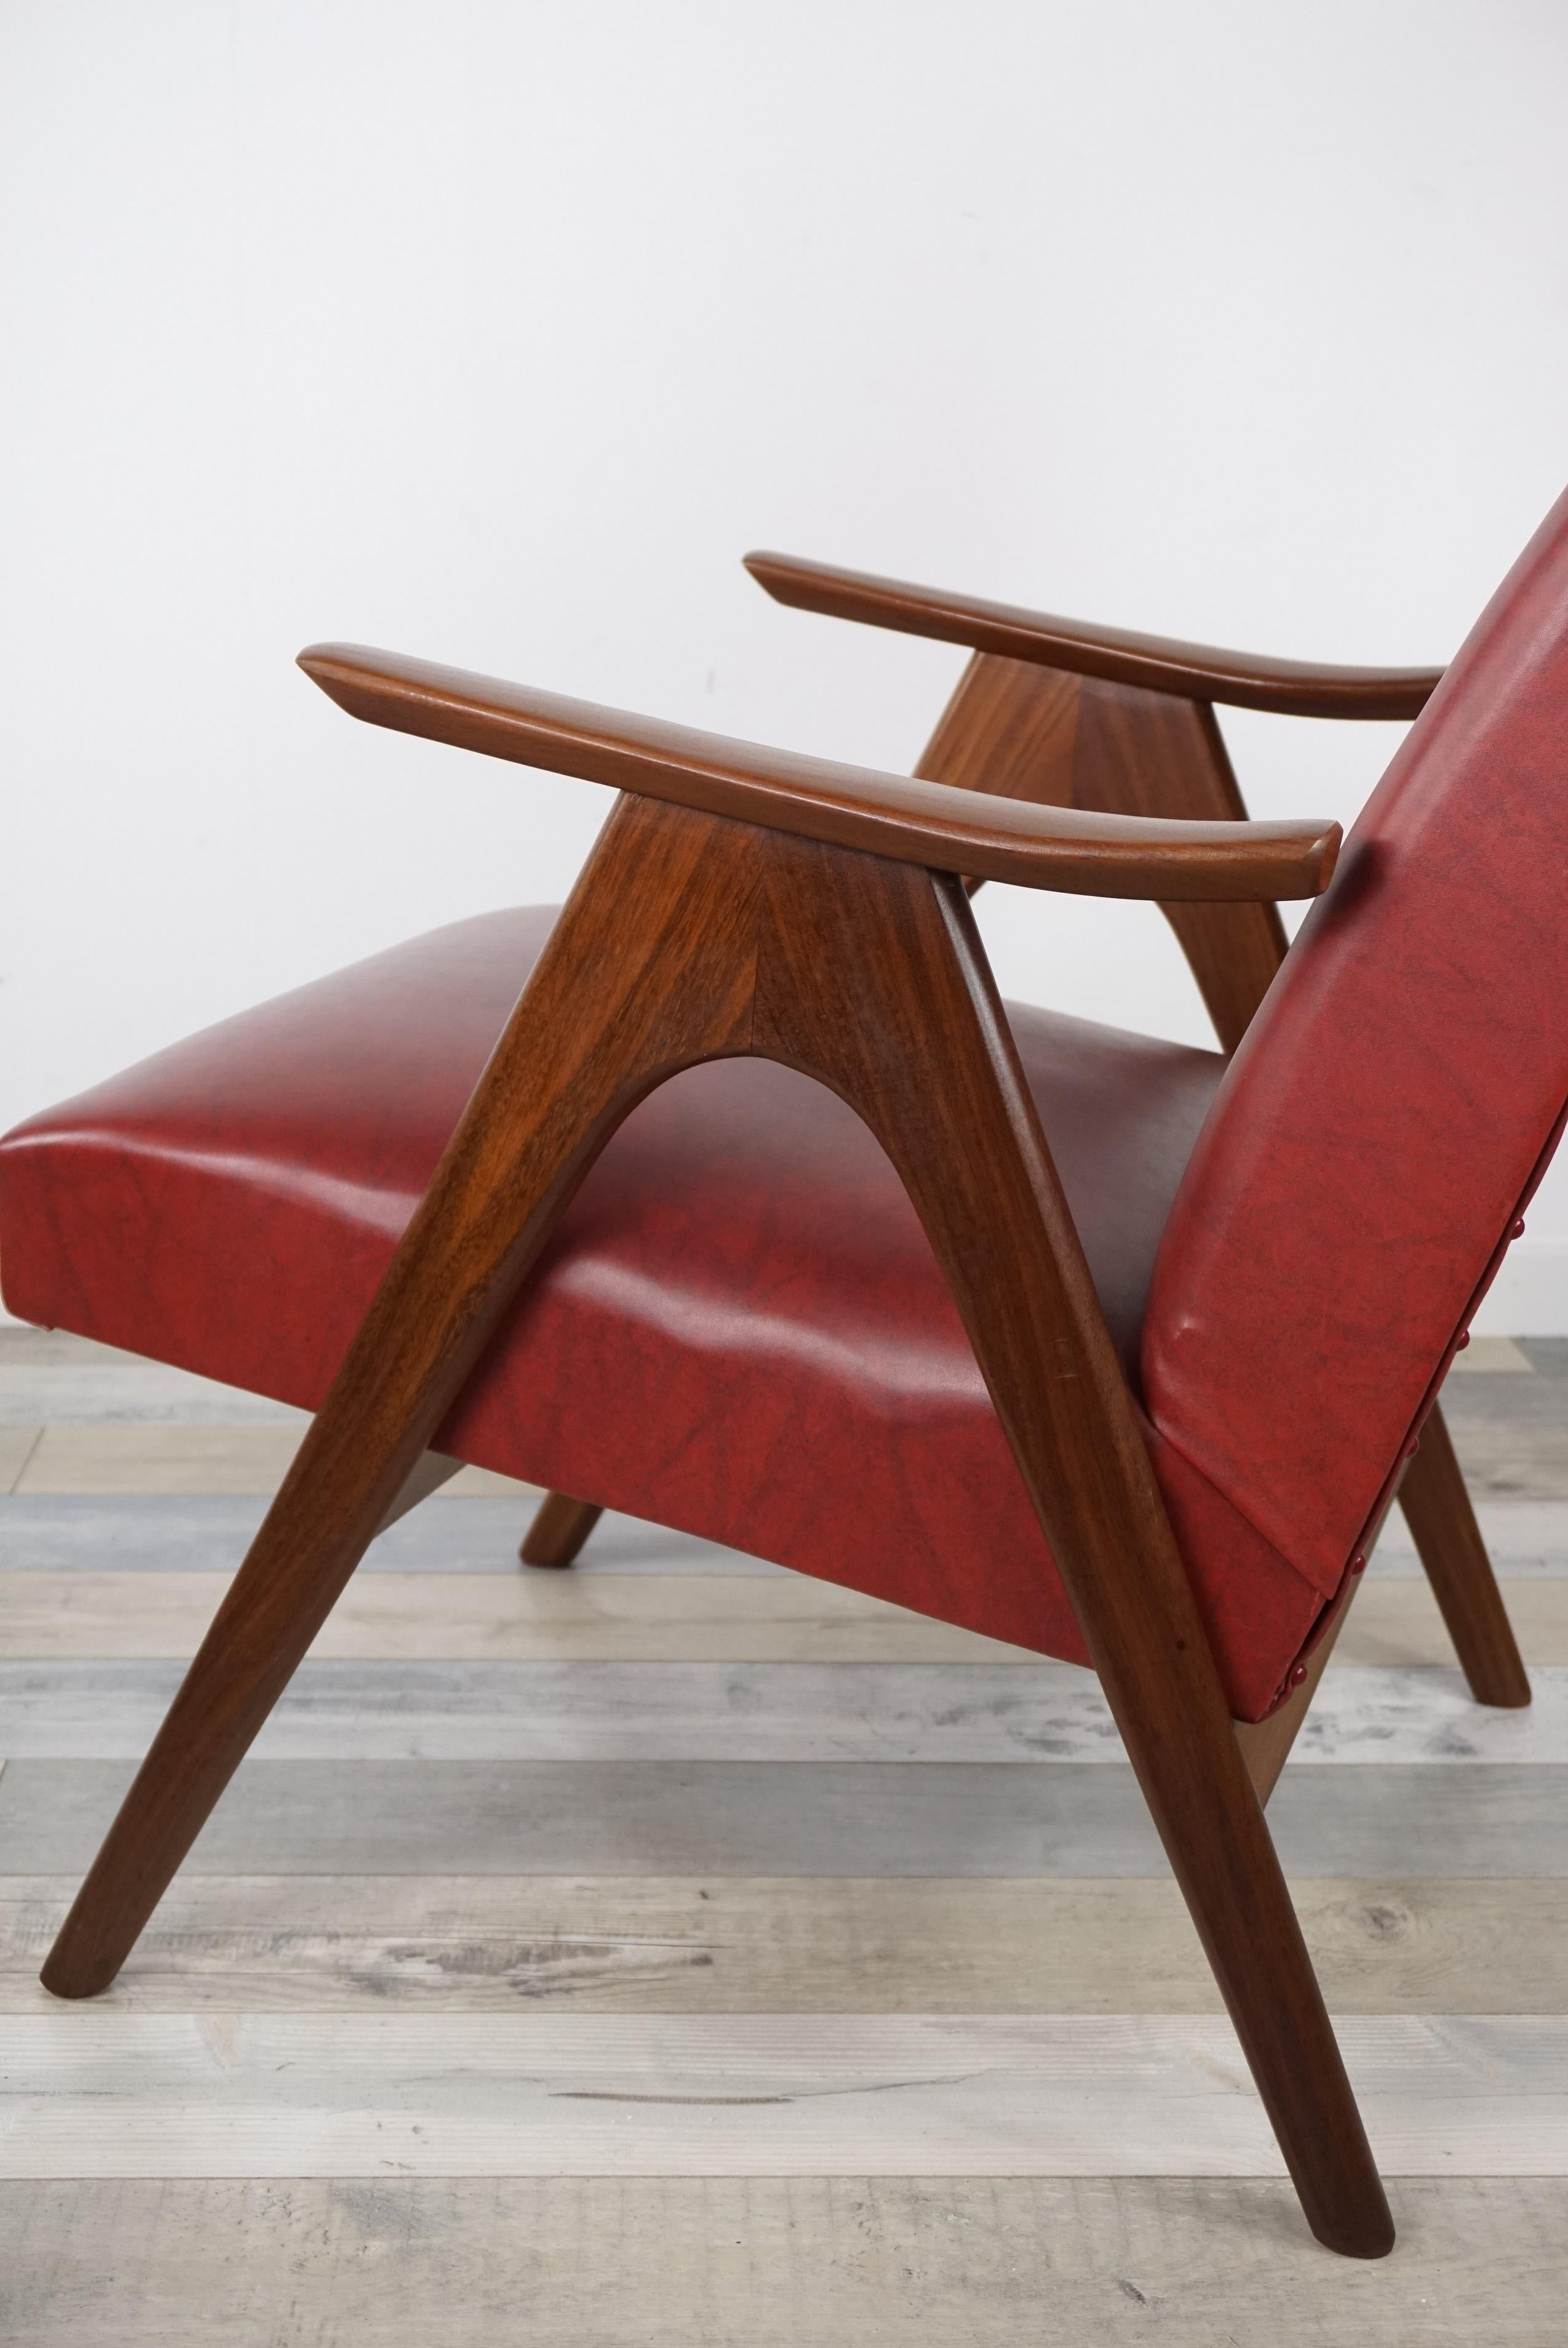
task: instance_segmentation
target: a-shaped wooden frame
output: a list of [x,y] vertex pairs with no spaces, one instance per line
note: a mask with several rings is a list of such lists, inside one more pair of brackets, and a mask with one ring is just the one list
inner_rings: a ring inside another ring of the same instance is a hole
[[[929,780],[1039,805],[1142,817],[1243,821],[1247,814],[1213,709],[1214,701],[1285,714],[1338,718],[1414,718],[1442,672],[1332,667],[1272,660],[1110,630],[774,554],[754,553],[746,567],[772,596],[796,608],[971,646],[974,654],[915,771]],[[1445,1424],[1434,1407],[1401,1482],[1399,1498],[1474,1699],[1502,1708],[1529,1704],[1530,1687]],[[1287,942],[1274,903],[1163,903],[1225,1052],[1235,1049],[1284,958]],[[579,1556],[602,1510],[589,1500],[552,1493],[534,1516],[519,1552],[528,1566],[565,1568]],[[1264,1730],[1243,1732],[1266,1797],[1308,1705],[1332,1642],[1315,1648],[1307,1683]]]
[[623,788],[315,1420],[168,1714],[49,1956],[42,1977],[57,1995],[85,1997],[108,1985],[377,1529],[440,1477],[426,1449],[578,1184],[635,1101],[679,1070],[709,1058],[758,1054],[826,1083],[860,1114],[900,1174],[943,1269],[1314,2231],[1340,2252],[1376,2257],[1391,2247],[1392,2222],[1265,1819],[1258,1787],[1272,1782],[1271,1721],[1244,1756],[1083,1256],[972,920],[966,877],[1201,907],[1315,895],[1327,884],[1339,843],[1336,826],[1162,820],[1030,803],[762,751],[374,653],[322,647],[302,663],[343,706],[370,720]]

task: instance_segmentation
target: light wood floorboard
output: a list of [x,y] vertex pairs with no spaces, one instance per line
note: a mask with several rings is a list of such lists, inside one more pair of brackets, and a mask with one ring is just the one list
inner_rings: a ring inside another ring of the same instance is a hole
[[125,1423],[191,1426],[286,1424],[300,1427],[308,1422],[308,1413],[259,1395],[220,1385],[172,1367],[136,1365],[13,1365],[0,1351],[0,1426]]
[[[509,2013],[147,2014],[87,2005],[0,2018],[0,2174],[13,2176],[565,2175],[1277,2175],[1284,2166],[1227,2019],[1204,2016],[582,2015],[540,2010]],[[1568,2175],[1568,2020],[1559,2016],[1341,2016],[1337,2030],[1378,2164],[1389,2175]]]
[[1514,1338],[1500,1335],[1472,1335],[1468,1346],[1455,1356],[1449,1375],[1463,1377],[1478,1373],[1532,1374],[1534,1366],[1524,1348]]
[[36,1328],[26,1323],[0,1321],[0,1366],[82,1367],[161,1368],[144,1356],[62,1330]]
[[[1164,1857],[1130,1769],[1109,1765],[819,1764],[435,1761],[319,1764],[250,1759],[241,1767],[192,1849],[186,1875],[566,1875],[1164,1876]],[[1568,1770],[1460,1766],[1286,1770],[1269,1805],[1270,1828],[1293,1877],[1568,1878]],[[0,1874],[80,1874],[89,1864],[135,1773],[130,1762],[12,1759],[0,1775]]]
[[[208,1425],[102,1422],[45,1426],[13,1481],[14,1491],[34,1495],[174,1495],[270,1494],[276,1490],[298,1447],[303,1424]],[[443,1490],[456,1496],[509,1491],[538,1499],[534,1489],[485,1469],[466,1468]]]
[[[1082,1667],[1053,1663],[356,1662],[319,1659],[302,1664],[255,1741],[259,1758],[302,1760],[573,1760],[865,1762],[1122,1766],[1124,1753],[1096,1676]],[[1367,1764],[1432,1766],[1568,1766],[1568,1667],[1543,1667],[1532,1673],[1533,1704],[1516,1710],[1475,1705],[1458,1669],[1365,1667],[1328,1671],[1290,1759],[1292,1774]],[[118,1759],[142,1754],[176,1694],[182,1666],[163,1661],[0,1662],[0,1750],[18,1758]]]
[[1400,2237],[1392,2259],[1372,2264],[1332,2258],[1310,2239],[1287,2186],[1269,2180],[977,2178],[288,2179],[264,2182],[44,2181],[0,2186],[0,2229],[12,2245],[7,2348],[386,2348],[405,2342],[452,2348],[1554,2348],[1560,2343],[1568,2185],[1559,2178],[1394,2180],[1389,2192]]
[[[1475,1514],[1495,1570],[1503,1578],[1561,1578],[1568,1574],[1568,1502],[1561,1500],[1490,1499],[1477,1497]],[[1369,1588],[1391,1578],[1425,1580],[1408,1526],[1397,1508],[1384,1524],[1367,1579]]]
[[[315,1658],[352,1661],[766,1662],[946,1663],[1029,1660],[1026,1652],[804,1575],[564,1574],[518,1570],[508,1573],[378,1573],[352,1581],[311,1651]],[[0,1658],[188,1658],[192,1654],[232,1579],[229,1574],[187,1570],[30,1572],[0,1590]],[[1568,1584],[1563,1583],[1562,1610],[1568,1645]]]
[[[157,2168],[153,2181],[34,2176],[0,2190],[0,2340],[26,2343],[239,2341],[261,2348],[473,2341],[831,2348],[853,2342],[1285,2343],[1562,2341],[1568,2182],[1516,2172],[1568,2163],[1568,1352],[1478,1339],[1444,1396],[1538,1691],[1532,1715],[1484,1715],[1468,1702],[1402,1522],[1390,1523],[1272,1818],[1402,2227],[1395,2259],[1371,2269],[1328,2258],[1307,2236],[1142,1804],[1089,1678],[682,1536],[609,1516],[573,1575],[519,1573],[514,1555],[537,1495],[470,1468],[373,1549],[272,1733],[280,1756],[247,1764],[114,1991],[85,2008],[56,2005],[35,1980],[42,1952],[299,1434],[278,1407],[55,1334],[0,1329],[0,1569],[1,1699],[0,2051],[9,2057],[3,2162],[20,2170]],[[1265,2177],[1126,2176],[1213,2164]]]
[[[127,2011],[319,2012],[403,2008],[497,2013],[541,2004],[589,2013],[1217,2013],[1219,1995],[1175,1885],[1160,1880],[704,1878],[191,1878],[172,1888],[102,2006]],[[1294,1893],[1328,2003],[1335,2013],[1549,2013],[1568,2009],[1568,1883],[1541,1879],[1506,1882],[1304,1878]],[[74,1878],[0,1879],[0,2012],[50,2011],[36,1972],[77,1889]]]
[[42,1436],[43,1428],[36,1424],[0,1427],[0,1493],[7,1494],[14,1490]]
[[[405,1572],[356,1575],[311,1650],[315,1658],[364,1662],[510,1660],[939,1663],[1029,1660],[1027,1652],[811,1577],[785,1574]],[[132,1573],[118,1570],[34,1570],[23,1582],[0,1586],[0,1659],[189,1659],[232,1579],[225,1572],[148,1568]],[[1369,1581],[1358,1597],[1335,1651],[1334,1667],[1454,1666],[1452,1645],[1428,1584],[1410,1581]],[[1527,1664],[1568,1667],[1568,1576],[1560,1581],[1505,1580],[1500,1585]]]
[[108,1423],[46,1427],[13,1488],[24,1493],[268,1493],[275,1490],[299,1447],[300,1428],[292,1426],[162,1426]]
[[[0,1570],[216,1570],[241,1557],[266,1509],[263,1495],[136,1494],[0,1494]],[[518,1574],[518,1535],[538,1500],[534,1489],[492,1475],[493,1491],[480,1491],[474,1481],[490,1472],[466,1469],[372,1545],[360,1569]],[[568,1578],[573,1583],[598,1574],[660,1573],[780,1576],[787,1570],[683,1533],[608,1511]],[[1568,1501],[1483,1501],[1477,1516],[1497,1570],[1513,1588],[1522,1580],[1568,1580]],[[1407,1529],[1396,1511],[1386,1528],[1344,1638],[1349,1639],[1372,1591],[1392,1581],[1425,1581]]]
[[[266,1495],[170,1495],[0,1494],[0,1574],[6,1570],[210,1571],[238,1563],[266,1511]],[[539,1503],[538,1491],[487,1471],[466,1468],[370,1545],[350,1591],[372,1572],[487,1573],[525,1583],[542,1578],[518,1564],[519,1536]],[[787,1578],[787,1570],[683,1533],[608,1512],[566,1581],[571,1587],[603,1574],[702,1574]],[[1568,1574],[1568,1511],[1563,1509],[1563,1571]]]

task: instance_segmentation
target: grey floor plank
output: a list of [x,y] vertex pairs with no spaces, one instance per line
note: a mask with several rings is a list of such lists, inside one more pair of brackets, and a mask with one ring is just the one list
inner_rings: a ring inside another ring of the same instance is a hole
[[1450,1380],[1443,1390],[1443,1408],[1466,1478],[1474,1498],[1554,1499],[1568,1498],[1568,1379],[1539,1375],[1529,1377],[1469,1377]]
[[[499,2015],[437,2012],[161,2015],[49,2001],[47,2011],[0,2017],[0,2172],[11,2177],[383,2175],[1282,2175],[1285,2164],[1225,2015],[649,2015],[523,2009]],[[1556,2016],[1339,2016],[1336,2031],[1379,2167],[1389,2175],[1568,2175],[1568,2018]]]
[[[363,1661],[310,1658],[299,1669],[255,1741],[258,1757],[304,1760],[580,1760],[988,1763],[1120,1766],[1123,1749],[1097,1678],[1083,1667],[1050,1662]],[[1457,1668],[1329,1667],[1291,1759],[1292,1773],[1367,1764],[1568,1767],[1568,1665],[1532,1672],[1533,1704],[1517,1710],[1476,1705]],[[15,1758],[139,1758],[174,1697],[184,1666],[164,1660],[0,1661],[0,1751]]]
[[0,1322],[0,1366],[80,1367],[149,1367],[147,1357],[61,1330],[36,1328],[26,1323]]
[[[1568,1500],[1491,1499],[1475,1495],[1477,1521],[1496,1570],[1512,1578],[1568,1576]],[[1410,1534],[1399,1509],[1393,1509],[1378,1541],[1368,1579],[1425,1578]]]
[[35,1424],[0,1428],[0,1497],[7,1497],[25,1470],[42,1436],[43,1428]]
[[[265,1512],[268,1500],[262,1494],[0,1494],[0,1570],[210,1570],[238,1564]],[[519,1573],[518,1546],[538,1499],[520,1486],[514,1493],[473,1496],[446,1486],[372,1544],[358,1571],[395,1570]],[[601,1522],[573,1573],[776,1574],[785,1570],[693,1537],[610,1512]],[[1563,1571],[1568,1574],[1568,1511],[1563,1509]]]
[[[313,1644],[313,1655],[350,1662],[624,1661],[791,1663],[953,1663],[1034,1661],[1026,1652],[821,1580],[787,1572],[748,1574],[599,1571],[370,1572],[354,1577]],[[0,1658],[14,1660],[190,1659],[233,1581],[227,1571],[72,1567],[0,1578]],[[1334,1649],[1333,1673],[1350,1666],[1455,1668],[1454,1647],[1429,1583],[1422,1580],[1367,1577]],[[1568,1666],[1568,1579],[1501,1576],[1498,1584],[1527,1666]],[[1456,1684],[1444,1704],[1463,1734],[1471,1700]]]
[[309,1415],[295,1408],[173,1368],[141,1365],[14,1365],[0,1352],[0,1426],[62,1426],[119,1422],[144,1425],[302,1425]]
[[[410,1762],[321,1764],[251,1759],[242,1766],[193,1849],[189,1874],[691,1874],[1020,1876],[1160,1876],[1167,1869],[1131,1770],[1104,1765]],[[1460,1766],[1286,1770],[1268,1816],[1288,1872],[1300,1876],[1568,1877],[1568,1770]],[[0,1775],[0,1874],[71,1874],[86,1870],[135,1772],[126,1761],[11,1760]]]
[[[506,1574],[376,1573],[354,1577],[312,1644],[313,1656],[355,1663],[418,1662],[925,1663],[1039,1662],[1021,1650],[821,1580],[800,1575],[625,1574],[519,1570]],[[0,1584],[0,1659],[190,1659],[233,1583],[227,1572],[74,1570],[15,1575]],[[1453,1658],[1434,1603],[1420,1585],[1389,1582],[1385,1588],[1417,1622],[1439,1663]],[[1563,1661],[1568,1663],[1568,1582],[1519,1584],[1531,1596],[1556,1599]]]
[[1287,2187],[1271,2180],[843,2178],[451,2179],[27,2182],[0,2186],[0,2230],[13,2247],[6,2312],[8,2348],[486,2348],[524,2338],[535,2348],[1020,2348],[1027,2341],[1078,2348],[1550,2348],[1562,2338],[1563,2241],[1568,2235],[1568,2180],[1394,2180],[1389,2192],[1400,2236],[1392,2259],[1373,2264],[1331,2258],[1308,2236]]
[[[1163,1879],[708,1877],[183,1878],[169,1890],[102,2003],[136,2012],[313,2013],[404,2009],[504,2013],[527,2005],[598,2013],[1217,2013],[1219,1994],[1176,1886]],[[1568,1881],[1297,1879],[1293,1895],[1331,2012],[1550,2013],[1568,2010]],[[0,1878],[0,2012],[47,2010],[37,1972],[78,1887],[74,1877]]]
[[[0,1569],[211,1570],[238,1562],[266,1509],[263,1493],[13,1493],[0,1490]],[[517,1572],[518,1541],[537,1500],[527,1490],[478,1496],[448,1484],[371,1546],[359,1570],[392,1570]],[[784,1570],[695,1537],[608,1511],[572,1571],[775,1573]],[[1477,1518],[1498,1573],[1515,1578],[1568,1578],[1568,1499],[1480,1501]],[[1368,1581],[1424,1578],[1409,1530],[1396,1509],[1379,1540]],[[5,1447],[15,1439],[15,1475],[35,1430],[0,1429],[0,1484],[5,1480]]]

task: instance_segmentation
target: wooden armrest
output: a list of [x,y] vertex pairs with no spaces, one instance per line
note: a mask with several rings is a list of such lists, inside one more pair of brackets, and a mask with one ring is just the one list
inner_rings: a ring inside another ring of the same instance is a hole
[[1320,894],[1332,872],[1341,834],[1334,823],[1179,821],[1116,816],[1034,805],[784,752],[661,723],[361,645],[317,645],[300,654],[299,665],[347,713],[369,722],[708,812],[937,870],[1073,893],[1183,901],[1300,899]]
[[776,601],[802,609],[968,646],[974,650],[1184,697],[1285,714],[1331,718],[1405,719],[1415,718],[1440,680],[1443,671],[1339,666],[1278,660],[1107,628],[769,552],[753,552],[744,558],[745,567]]

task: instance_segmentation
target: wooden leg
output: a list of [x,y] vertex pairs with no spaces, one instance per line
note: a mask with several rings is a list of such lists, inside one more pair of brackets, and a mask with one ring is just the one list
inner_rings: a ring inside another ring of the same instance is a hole
[[85,1997],[108,1986],[375,1532],[389,1519],[525,1273],[598,1150],[633,1103],[662,1077],[696,1060],[745,1047],[750,1029],[755,851],[746,828],[620,800],[454,1135],[337,1377],[203,1643],[52,1949],[41,1978],[56,1995]]
[[600,1507],[554,1491],[547,1495],[538,1510],[519,1550],[520,1562],[532,1567],[563,1569],[572,1566],[603,1512]]
[[1531,1704],[1531,1688],[1445,1422],[1434,1407],[1422,1431],[1419,1447],[1409,1461],[1398,1496],[1472,1694],[1480,1704],[1517,1709]]
[[857,1108],[897,1165],[946,1274],[1027,1487],[1045,1529],[1146,1798],[1195,1921],[1314,2232],[1335,2250],[1374,2257],[1392,2247],[1392,2221],[1313,1970],[1100,1309],[962,890],[917,870],[779,841],[764,880],[753,1048],[821,1077]]

